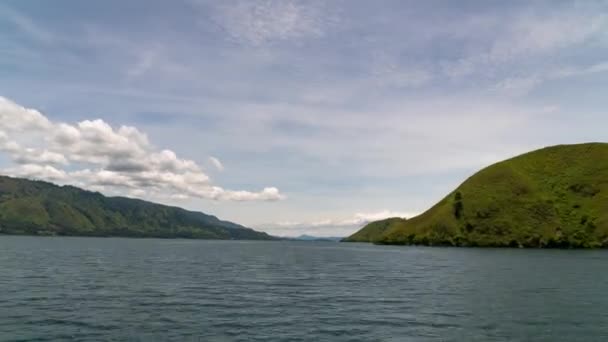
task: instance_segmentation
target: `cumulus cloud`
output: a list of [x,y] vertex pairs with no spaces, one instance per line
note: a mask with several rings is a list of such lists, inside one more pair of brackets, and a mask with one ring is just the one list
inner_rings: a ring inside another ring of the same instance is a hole
[[8,168],[2,171],[8,174],[27,178],[34,179],[46,180],[56,182],[65,182],[68,178],[68,174],[64,171],[56,168],[50,165],[26,164],[16,167]]
[[[217,200],[246,201],[273,201],[285,198],[276,187],[267,187],[258,192],[238,190],[228,190],[212,184],[211,180],[197,163],[191,160],[179,158],[173,151],[165,149],[159,150],[152,145],[145,134],[134,127],[124,126],[115,129],[101,119],[85,120],[75,124],[59,123],[52,122],[40,112],[20,106],[8,99],[0,97],[0,150],[11,157],[14,165],[3,171],[11,175],[68,183],[92,189],[106,189],[114,193],[120,193],[142,197],[148,195],[170,197],[174,195]],[[211,162],[219,169],[223,166],[216,157]]]

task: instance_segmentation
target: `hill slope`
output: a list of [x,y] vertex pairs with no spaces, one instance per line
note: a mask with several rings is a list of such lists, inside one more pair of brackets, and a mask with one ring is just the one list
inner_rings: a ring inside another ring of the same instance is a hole
[[405,219],[394,217],[396,218],[389,218],[377,221],[371,222],[358,231],[354,234],[342,240],[342,241],[347,242],[371,242],[376,240],[386,232],[389,228],[393,228],[400,225],[403,225],[406,220]]
[[274,239],[269,235],[201,213],[139,200],[120,197],[106,197],[99,193],[86,191],[72,186],[58,186],[50,183],[0,176],[0,234],[56,235],[142,237],[221,239]]
[[490,166],[480,171],[468,179],[455,190],[434,206],[419,216],[406,220],[394,219],[386,223],[373,222],[345,241],[367,241],[385,244],[410,244],[433,245],[476,246],[563,247],[608,247],[608,143],[590,143],[586,144],[554,146],[531,152]]

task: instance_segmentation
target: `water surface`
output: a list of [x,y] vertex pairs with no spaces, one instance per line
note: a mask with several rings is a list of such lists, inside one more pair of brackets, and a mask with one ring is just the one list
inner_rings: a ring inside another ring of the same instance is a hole
[[105,340],[286,341],[606,341],[608,335],[608,251],[435,248],[383,246],[321,242],[265,242],[96,238],[12,237],[0,235],[0,341]]

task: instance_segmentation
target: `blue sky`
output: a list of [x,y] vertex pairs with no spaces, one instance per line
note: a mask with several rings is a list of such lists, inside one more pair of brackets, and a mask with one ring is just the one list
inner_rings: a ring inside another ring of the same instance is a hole
[[539,147],[556,144],[606,140],[608,70],[608,4],[603,1],[269,1],[77,1],[8,0],[0,3],[0,143],[0,167],[5,174],[70,183],[113,195],[128,195],[199,210],[279,235],[347,235],[371,219],[419,214],[484,165]]

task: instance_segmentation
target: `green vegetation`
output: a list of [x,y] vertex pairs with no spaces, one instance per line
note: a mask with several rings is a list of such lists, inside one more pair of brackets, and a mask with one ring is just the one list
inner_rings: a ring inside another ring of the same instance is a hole
[[215,217],[201,213],[188,211],[180,208],[161,205],[139,200],[120,197],[106,197],[99,193],[86,191],[70,186],[58,186],[50,183],[0,176],[0,234],[49,235],[104,236],[177,238],[224,239],[246,239],[261,240],[274,239],[270,236],[230,222],[222,221]]
[[354,234],[342,240],[348,242],[371,242],[376,240],[376,238],[381,236],[391,227],[395,227],[399,225],[403,225],[406,220],[399,218],[390,218],[381,220],[370,223]]
[[365,241],[384,244],[517,247],[577,248],[608,247],[608,143],[590,143],[586,144],[554,146],[535,151],[489,166],[472,176],[446,197],[423,214],[408,220],[392,219],[371,223],[344,241]]

